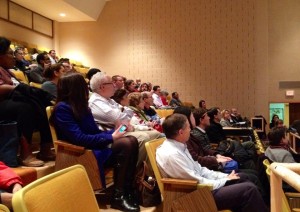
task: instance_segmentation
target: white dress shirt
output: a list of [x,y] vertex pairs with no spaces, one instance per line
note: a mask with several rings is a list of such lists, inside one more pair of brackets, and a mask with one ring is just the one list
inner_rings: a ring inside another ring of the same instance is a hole
[[161,100],[160,96],[155,93],[152,94],[152,95],[154,106],[155,104],[156,108],[159,108],[163,106],[162,100]]
[[116,121],[118,120],[125,123],[128,123],[132,117],[134,113],[129,107],[124,107],[123,113],[121,110],[122,106],[116,102],[112,99],[107,99],[96,93],[93,93],[90,98],[89,101],[89,106],[93,115],[94,118],[99,128],[99,129],[103,130],[102,124],[106,129],[110,129],[114,127]]
[[198,180],[199,183],[204,184],[211,184],[213,187],[213,189],[217,189],[223,187],[228,179],[227,177],[228,175],[220,172],[212,171],[206,168],[201,166],[198,162],[193,160],[185,144],[176,141],[171,139],[167,139],[161,146],[157,148],[156,155],[156,161],[158,165],[163,177],[167,177],[174,178],[192,180]]

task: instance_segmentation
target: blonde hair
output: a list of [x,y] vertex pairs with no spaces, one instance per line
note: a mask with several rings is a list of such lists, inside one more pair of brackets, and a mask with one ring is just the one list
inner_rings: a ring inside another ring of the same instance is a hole
[[133,92],[128,95],[129,101],[129,105],[135,107],[140,104],[141,100],[142,102],[142,97],[141,93],[137,92]]

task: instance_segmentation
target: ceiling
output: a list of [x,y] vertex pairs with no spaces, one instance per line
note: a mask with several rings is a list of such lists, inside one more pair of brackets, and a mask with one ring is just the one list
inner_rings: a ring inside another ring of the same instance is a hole
[[[98,18],[107,0],[50,0],[11,0],[11,1],[42,15],[53,20],[60,22],[69,22],[90,21],[96,21]],[[60,16],[61,13],[64,13],[66,15],[64,17]]]

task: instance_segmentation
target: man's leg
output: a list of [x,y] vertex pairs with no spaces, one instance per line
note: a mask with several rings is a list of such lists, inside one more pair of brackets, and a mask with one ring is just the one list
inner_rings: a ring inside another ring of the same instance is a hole
[[235,211],[248,212],[258,211],[263,212],[268,211],[260,194],[258,190],[254,184],[249,182],[245,182],[241,183],[225,186],[219,189],[212,191],[218,210],[230,209]]

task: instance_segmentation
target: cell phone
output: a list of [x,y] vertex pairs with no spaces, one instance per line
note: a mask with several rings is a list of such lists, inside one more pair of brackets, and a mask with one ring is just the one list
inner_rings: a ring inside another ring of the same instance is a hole
[[122,125],[120,129],[119,128],[119,132],[123,132],[127,130],[127,126],[126,125]]

